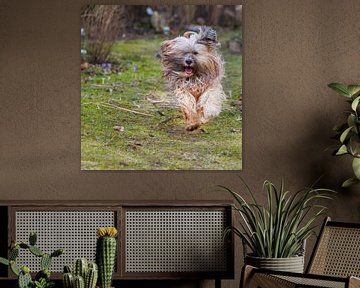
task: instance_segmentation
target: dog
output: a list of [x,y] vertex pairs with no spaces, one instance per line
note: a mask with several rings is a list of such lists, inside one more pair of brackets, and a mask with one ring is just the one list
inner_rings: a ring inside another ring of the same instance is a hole
[[182,35],[171,40],[167,40],[162,43],[160,49],[160,57],[163,68],[163,75],[170,89],[174,94],[183,115],[186,126],[186,130],[191,131],[195,130],[201,125],[218,116],[221,111],[222,104],[226,97],[221,84],[221,81],[224,76],[224,64],[219,51],[220,44],[217,40],[217,36],[216,31],[209,27],[205,26],[191,28]]

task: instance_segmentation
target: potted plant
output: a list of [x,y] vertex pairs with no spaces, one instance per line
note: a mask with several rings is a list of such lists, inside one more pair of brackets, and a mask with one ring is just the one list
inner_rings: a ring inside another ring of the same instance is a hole
[[115,227],[101,227],[97,229],[97,236],[98,236],[96,248],[96,261],[98,266],[99,272],[99,288],[111,288],[112,276],[114,271],[116,256],[116,249],[117,243],[116,239],[118,232]]
[[[245,263],[253,266],[272,270],[296,272],[302,273],[304,268],[304,248],[305,242],[314,231],[315,225],[315,220],[324,213],[326,207],[318,204],[318,200],[325,199],[331,199],[331,195],[334,191],[326,189],[322,189],[306,188],[294,193],[284,190],[283,182],[279,189],[269,181],[265,180],[264,185],[267,195],[267,202],[265,206],[260,204],[256,199],[248,186],[244,183],[246,190],[252,201],[247,201],[239,194],[226,187],[222,187],[233,196],[236,202],[233,207],[240,215],[239,227],[229,227],[225,233],[232,232],[241,238],[244,246],[244,253]],[[248,249],[251,253],[246,253]]]
[[[8,254],[8,259],[0,257],[0,263],[5,265],[10,266],[11,271],[18,277],[18,288],[49,288],[54,286],[54,282],[50,280],[50,266],[54,257],[58,257],[64,253],[64,249],[58,249],[50,253],[45,253],[36,245],[37,241],[37,235],[34,233],[30,233],[29,239],[29,243],[22,242],[16,243],[12,243],[9,249]],[[25,265],[20,265],[16,262],[20,252],[20,249],[27,250],[35,256],[40,258],[40,266],[41,270],[36,274],[34,280],[29,272],[31,272],[29,267]]]
[[334,155],[344,155],[349,154],[352,158],[352,166],[354,174],[354,177],[352,177],[343,182],[342,186],[345,187],[360,183],[360,108],[359,104],[360,100],[360,85],[346,85],[339,83],[332,83],[327,86],[339,94],[347,98],[347,102],[350,104],[351,108],[347,113],[348,114],[346,122],[339,125],[334,128],[337,133],[336,138],[339,138],[340,144],[334,152]]

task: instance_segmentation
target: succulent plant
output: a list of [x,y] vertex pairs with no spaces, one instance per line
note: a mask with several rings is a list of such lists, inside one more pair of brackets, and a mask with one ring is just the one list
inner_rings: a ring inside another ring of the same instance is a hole
[[97,239],[96,254],[96,259],[99,270],[99,283],[101,288],[110,288],[111,286],[112,277],[114,269],[116,254],[116,245],[117,247],[116,237],[118,233],[116,227],[102,227],[97,229],[97,234],[99,238]]
[[74,279],[74,275],[71,272],[70,268],[67,266],[64,267],[64,272],[62,277],[63,283],[63,287],[66,288],[73,288]]
[[98,275],[98,268],[96,264],[91,262],[89,264],[86,258],[78,258],[74,264],[74,271],[72,274],[70,267],[64,265],[63,282],[63,288],[95,288],[97,283]]
[[[18,277],[18,284],[19,288],[47,288],[52,286],[53,282],[50,281],[50,271],[49,271],[52,260],[53,257],[57,257],[64,253],[64,249],[58,249],[50,254],[43,252],[39,247],[35,246],[37,241],[37,237],[36,233],[30,233],[29,239],[29,243],[19,242],[21,243],[12,242],[12,243],[8,252],[8,259],[0,257],[0,263],[5,265],[10,266],[11,271]],[[24,266],[20,267],[16,262],[20,249],[27,250],[34,255],[41,258],[41,262],[40,263],[41,269],[35,276],[34,282],[31,277],[30,270],[28,266]]]
[[81,276],[84,280],[87,270],[88,263],[87,259],[83,258],[78,258],[75,262],[74,268],[74,272],[75,276]]
[[85,288],[95,288],[98,278],[98,267],[96,263],[89,263],[85,278]]
[[30,274],[30,270],[27,266],[23,266],[18,276],[18,284],[19,288],[27,288],[31,285],[32,281],[31,275]]
[[73,287],[76,288],[85,288],[85,285],[84,280],[82,276],[77,275],[77,276],[74,277],[73,283]]

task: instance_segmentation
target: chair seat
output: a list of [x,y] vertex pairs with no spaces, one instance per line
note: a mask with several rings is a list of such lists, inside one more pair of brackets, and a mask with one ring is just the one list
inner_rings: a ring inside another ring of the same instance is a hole
[[250,288],[271,288],[275,287],[290,288],[318,287],[327,288],[337,288],[360,287],[360,279],[356,277],[337,277],[320,275],[310,274],[304,274],[287,272],[273,271],[264,269],[260,269],[247,265],[245,265],[243,273],[246,278],[243,287]]
[[332,277],[328,277],[331,279],[322,279],[314,277],[310,278],[309,279],[309,275],[304,275],[304,278],[300,277],[292,276],[282,276],[280,275],[276,277],[278,277],[285,280],[293,283],[296,284],[296,287],[302,287],[304,286],[309,287],[307,286],[316,287],[339,288],[345,288],[347,279],[346,278],[340,279],[335,279]]

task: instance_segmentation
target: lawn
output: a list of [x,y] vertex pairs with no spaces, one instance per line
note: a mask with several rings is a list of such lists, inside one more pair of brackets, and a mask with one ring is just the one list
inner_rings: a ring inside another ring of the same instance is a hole
[[[181,114],[174,104],[175,103],[162,78],[160,62],[155,56],[163,37],[159,36],[149,39],[120,40],[114,45],[111,56],[112,62],[118,65],[113,65],[111,73],[104,73],[101,67],[92,66],[88,69],[81,72],[81,168],[86,170],[242,170],[242,117],[240,105],[242,86],[242,57],[237,54],[231,54],[224,46],[221,50],[225,61],[226,77],[223,82],[224,90],[228,97],[221,115],[213,121],[204,125],[200,129],[190,132],[186,131]],[[223,43],[232,36],[233,32],[222,33],[219,41]]]

